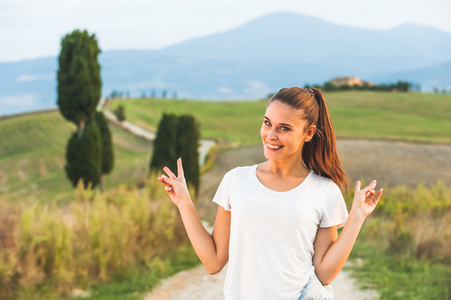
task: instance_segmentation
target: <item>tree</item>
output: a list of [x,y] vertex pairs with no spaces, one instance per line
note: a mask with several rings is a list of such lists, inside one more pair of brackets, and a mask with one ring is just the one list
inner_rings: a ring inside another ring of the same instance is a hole
[[176,133],[177,117],[173,114],[163,114],[162,118],[159,123],[158,128],[157,134],[155,139],[154,144],[153,154],[150,163],[150,172],[161,172],[162,168],[166,166],[172,170],[176,170],[176,160],[175,145]]
[[102,112],[97,111],[94,116],[97,126],[99,130],[101,142],[101,171],[100,186],[100,190],[103,191],[103,186],[104,176],[112,171],[114,164],[114,156],[112,140],[111,133],[109,129],[107,121],[104,116]]
[[197,196],[199,189],[200,178],[199,161],[199,154],[198,150],[200,135],[199,125],[193,116],[189,115],[183,115],[178,117],[176,130],[175,149],[175,154],[176,158],[181,157],[183,162],[185,178],[188,184],[190,184],[194,188]]
[[126,117],[125,116],[125,109],[123,105],[119,105],[114,111],[114,113],[119,121],[121,122],[125,121]]
[[90,184],[94,187],[99,183],[102,170],[101,141],[101,136],[94,118],[94,114],[101,97],[101,87],[100,66],[97,59],[100,52],[95,35],[89,35],[87,31],[76,30],[62,38],[59,60],[59,67],[57,75],[58,81],[58,98],[57,102],[62,115],[77,126],[77,131],[73,133],[68,142],[66,152],[66,163],[65,168],[66,174],[75,187],[79,180],[83,179],[86,188]]
[[82,31],[76,30],[71,33],[66,35],[61,42],[61,52],[59,58],[59,67],[57,75],[58,81],[58,98],[57,102],[63,116],[68,120],[75,123],[81,136],[87,122],[91,120],[101,97],[101,87],[100,66],[97,59],[100,50],[96,38],[94,34],[90,36],[87,31]]
[[66,152],[66,160],[65,171],[73,186],[75,187],[80,179],[82,178],[86,189],[90,184],[93,189],[99,182],[102,170],[101,141],[100,132],[97,126],[96,122],[89,122],[86,126],[82,137],[80,139],[78,132],[74,132],[68,142]]
[[329,81],[325,83],[323,89],[329,92],[332,91],[333,91],[337,90],[337,86],[333,84]]

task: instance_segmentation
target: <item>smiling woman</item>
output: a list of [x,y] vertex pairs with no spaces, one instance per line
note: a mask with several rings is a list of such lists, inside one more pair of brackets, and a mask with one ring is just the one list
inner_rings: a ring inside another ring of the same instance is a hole
[[[270,99],[261,131],[261,135],[265,146],[265,156],[268,160],[272,160],[267,156],[272,152],[276,152],[285,145],[282,143],[288,143],[286,146],[290,146],[290,150],[284,149],[284,155],[294,164],[302,164],[298,169],[306,168],[313,171],[317,174],[331,179],[339,186],[347,186],[347,176],[342,167],[336,149],[335,133],[323,94],[317,89],[310,89],[292,88],[290,89],[283,89]],[[274,118],[272,125],[269,116]],[[297,159],[302,156],[301,160]]]
[[[209,273],[216,274],[228,263],[224,292],[226,300],[255,299],[281,300],[334,299],[333,290],[329,285],[341,270],[351,251],[364,220],[374,209],[382,194],[382,190],[375,192],[376,181],[372,181],[369,186],[360,189],[361,185],[357,180],[353,204],[349,216],[340,188],[347,185],[347,177],[340,163],[335,147],[335,136],[324,96],[319,90],[294,87],[281,90],[271,98],[268,104],[260,132],[267,161],[251,166],[234,168],[225,175],[212,201],[219,204],[213,233],[209,234],[203,227],[189,194],[183,172],[182,161],[178,160],[178,177],[165,166],[164,170],[168,176],[162,175],[158,180],[165,185],[165,190],[179,210],[190,240],[198,256]],[[344,227],[339,237],[336,229]]]

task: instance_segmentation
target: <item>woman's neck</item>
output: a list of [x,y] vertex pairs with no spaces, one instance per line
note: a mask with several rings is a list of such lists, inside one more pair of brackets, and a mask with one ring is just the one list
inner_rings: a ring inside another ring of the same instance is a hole
[[297,159],[293,161],[289,160],[281,160],[273,161],[269,160],[262,164],[262,171],[272,173],[280,177],[292,176],[301,177],[305,177],[310,172],[303,164],[301,159]]

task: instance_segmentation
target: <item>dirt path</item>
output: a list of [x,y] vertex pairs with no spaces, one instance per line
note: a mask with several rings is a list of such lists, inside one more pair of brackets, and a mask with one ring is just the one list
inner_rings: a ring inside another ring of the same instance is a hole
[[[414,187],[421,182],[429,186],[440,180],[451,186],[451,146],[398,142],[342,139],[338,141],[338,150],[344,166],[352,183],[358,179],[368,182],[374,178],[378,180],[378,186],[385,187],[392,187],[398,185],[404,185]],[[194,269],[182,272],[166,280],[153,292],[146,295],[145,300],[162,300],[183,299],[210,300],[223,299],[222,287],[225,276],[225,270],[214,276],[210,276],[204,269],[202,265]],[[242,148],[220,153],[216,167],[202,175],[202,183],[199,202],[197,206],[201,217],[212,222],[216,214],[217,206],[211,201],[221,179],[227,171],[237,166],[250,165],[264,161],[261,145]],[[363,291],[359,289],[357,284],[348,271],[342,271],[333,283],[337,300],[378,299],[377,293],[373,291]]]
[[[338,151],[344,167],[350,178],[350,188],[352,188],[356,180],[369,182],[373,179],[377,179],[379,187],[387,188],[402,185],[414,188],[420,183],[430,186],[440,181],[451,187],[451,145],[424,144],[393,141],[386,141],[339,139],[338,144]],[[218,161],[216,167],[202,176],[200,198],[198,209],[201,217],[212,222],[216,214],[216,205],[210,203],[222,178],[227,171],[237,166],[251,165],[264,161],[262,146],[252,146],[225,152],[218,155]]]
[[[105,116],[110,122],[123,129],[135,135],[151,141],[153,141],[156,137],[155,133],[149,131],[141,127],[127,121],[122,122],[118,120],[115,114],[105,109],[103,112]],[[206,157],[211,147],[213,147],[216,143],[215,141],[202,139],[199,146],[199,158],[200,166],[204,165]]]
[[[203,266],[199,266],[193,269],[181,272],[168,279],[164,280],[153,292],[146,295],[144,299],[149,300],[224,300],[223,288],[226,272],[226,268],[217,274],[212,276],[208,274]],[[336,300],[374,300],[379,298],[375,291],[367,290],[359,290],[356,285],[355,280],[351,278],[349,273],[342,271],[337,277],[332,284],[334,288],[335,296]]]

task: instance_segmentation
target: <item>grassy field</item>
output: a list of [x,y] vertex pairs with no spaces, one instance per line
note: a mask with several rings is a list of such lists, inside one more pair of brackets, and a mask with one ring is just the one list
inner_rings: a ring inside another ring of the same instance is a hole
[[150,290],[162,278],[170,275],[182,269],[197,265],[199,261],[190,245],[177,209],[167,197],[156,178],[146,180],[141,186],[122,186],[111,189],[102,194],[83,189],[82,185],[78,186],[75,195],[69,205],[61,206],[36,203],[19,212],[15,204],[0,203],[0,283],[0,299],[58,299],[62,296],[70,296],[75,289],[87,290],[93,299],[139,299],[139,294]]
[[[450,299],[451,293],[451,189],[439,183],[435,187],[427,188],[419,184],[416,189],[409,189],[405,187],[400,187],[384,190],[384,195],[374,213],[366,220],[351,254],[351,258],[358,262],[350,269],[363,287],[378,290],[381,299],[401,300],[406,299]],[[352,200],[352,195],[347,195],[348,208]]]
[[[0,135],[2,143],[0,150],[0,199],[5,199],[9,201],[29,203],[37,201],[63,203],[73,198],[73,189],[64,172],[66,143],[75,127],[64,119],[59,112],[53,111],[26,115],[0,120]],[[106,176],[105,183],[106,189],[122,184],[133,183],[147,176],[147,166],[151,155],[152,143],[134,136],[115,127],[110,125],[114,141],[115,163],[112,173]]]
[[[381,204],[379,208],[381,212],[366,224],[353,253],[354,257],[364,258],[365,264],[353,269],[367,287],[376,288],[381,294],[383,299],[427,299],[428,295],[437,299],[448,294],[450,273],[448,244],[439,242],[450,240],[449,223],[445,223],[445,216],[449,217],[450,197],[448,193],[436,211],[435,196],[417,197],[415,207],[423,207],[424,211],[411,211],[403,205],[413,203],[411,195],[403,196],[393,193],[391,200]],[[64,156],[66,143],[74,127],[56,111],[33,114],[0,120],[0,200],[6,200],[10,203],[68,203],[74,199],[74,191],[64,173]],[[447,95],[362,92],[338,92],[327,95],[329,106],[338,137],[352,138],[393,139],[427,142],[451,143],[451,122],[449,115],[451,108],[451,96]],[[114,101],[109,109],[113,110],[119,104],[124,105],[127,120],[152,130],[157,126],[163,112],[194,115],[201,123],[202,137],[219,140],[222,147],[235,147],[260,143],[259,132],[266,101],[242,102],[210,102],[179,100],[141,99]],[[168,258],[161,266],[160,274],[156,277],[154,269],[137,267],[127,268],[110,278],[111,284],[105,285],[101,283],[91,290],[93,299],[134,299],[154,285],[157,279],[197,263],[192,253],[187,253],[187,263],[177,262],[177,258]],[[147,166],[150,156],[152,143],[133,136],[111,125],[113,136],[116,160],[113,172],[106,177],[106,190],[122,184],[134,183],[147,176]],[[397,203],[401,206],[389,207],[390,203]],[[420,231],[425,233],[420,237],[415,234]],[[444,229],[436,229],[444,225]]]
[[[386,139],[442,143],[451,143],[451,119],[449,115],[451,111],[451,95],[372,92],[352,91],[354,92],[337,92],[326,94],[329,108],[336,131],[338,137],[351,138]],[[259,131],[266,106],[266,101],[234,102],[211,102],[180,100],[148,99],[139,99],[135,100],[115,100],[109,109],[114,110],[119,104],[125,106],[125,113],[128,120],[151,130],[155,129],[163,112],[181,114],[192,114],[201,122],[202,138],[208,138],[217,139],[230,146],[243,145],[250,145],[260,143]]]
[[[150,261],[148,266],[131,268],[122,274],[120,274],[109,283],[92,287],[90,295],[83,299],[90,300],[142,300],[146,294],[159,284],[162,278],[169,277],[181,271],[197,266],[200,262],[190,244],[185,246],[161,256],[156,260]],[[58,300],[68,299],[62,298]]]
[[120,104],[124,105],[126,117],[129,121],[152,131],[154,131],[160,121],[162,113],[189,114],[195,116],[197,120],[201,122],[201,130],[202,138],[214,139],[225,142],[229,145],[250,145],[260,142],[258,135],[260,129],[262,118],[265,112],[265,101],[219,102],[196,101],[153,99],[139,99],[135,100],[130,100],[114,101],[111,110],[112,110]]

